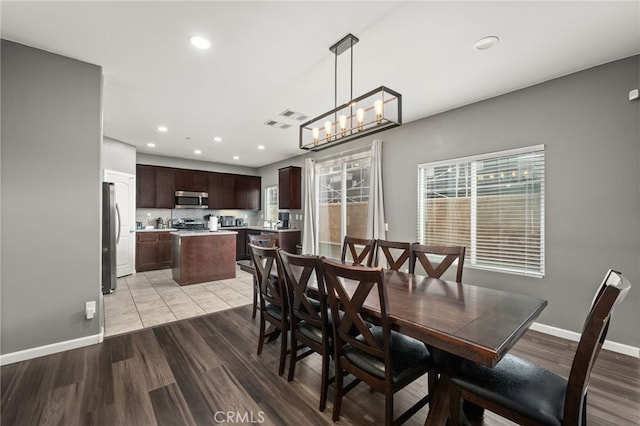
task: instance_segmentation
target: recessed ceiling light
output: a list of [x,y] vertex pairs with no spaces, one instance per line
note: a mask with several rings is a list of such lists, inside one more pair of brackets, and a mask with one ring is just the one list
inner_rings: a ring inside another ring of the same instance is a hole
[[488,49],[492,47],[498,43],[500,39],[496,36],[487,36],[477,41],[474,45],[474,49],[479,50],[484,50]]
[[237,156],[233,156],[234,161],[235,160],[239,160],[239,156],[235,155]]
[[195,151],[194,149],[194,154],[198,155],[202,154],[202,151],[197,149]]
[[165,126],[158,126],[157,129],[160,132],[166,133],[168,130],[169,129]]
[[156,144],[154,143],[148,143],[146,144],[147,146],[152,148],[156,146]]
[[205,38],[201,36],[197,35],[189,36],[189,40],[193,46],[199,49],[206,50],[210,48],[210,42]]
[[214,142],[221,142],[222,140],[222,138],[221,137],[217,137],[217,136],[213,138]]
[[265,148],[265,146],[263,145],[258,145],[257,149],[258,148],[260,150],[264,150]]

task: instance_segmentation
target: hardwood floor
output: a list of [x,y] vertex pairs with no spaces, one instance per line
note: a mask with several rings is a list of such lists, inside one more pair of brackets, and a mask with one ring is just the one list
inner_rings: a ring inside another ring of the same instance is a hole
[[[267,344],[261,357],[256,356],[258,323],[251,320],[251,306],[237,308],[107,338],[99,344],[1,367],[1,391],[0,421],[2,425],[200,425],[223,424],[330,425],[334,386],[330,387],[328,407],[323,413],[317,410],[320,382],[320,358],[312,355],[297,364],[295,381],[291,382],[277,375],[278,342]],[[588,411],[589,425],[640,425],[640,360],[603,351],[592,373]],[[514,348],[514,352],[566,377],[575,347],[574,343],[530,331]],[[384,414],[383,395],[372,393],[363,385],[359,385],[344,399],[340,425],[377,425],[382,423]],[[426,381],[421,381],[396,395],[396,412],[402,411],[426,391]],[[484,425],[504,425],[512,424],[487,412]],[[424,408],[405,424],[423,425],[428,409]]]

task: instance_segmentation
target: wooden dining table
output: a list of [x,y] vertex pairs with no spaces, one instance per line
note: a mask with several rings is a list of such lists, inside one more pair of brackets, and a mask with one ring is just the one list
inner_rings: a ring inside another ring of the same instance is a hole
[[[429,345],[489,367],[494,367],[515,344],[547,305],[547,301],[535,297],[473,285],[442,280],[414,274],[388,270],[384,272],[385,284],[387,291],[390,319],[394,330],[419,340]],[[426,424],[446,424],[449,407],[449,381],[442,375],[436,387]],[[380,316],[379,300],[371,293],[363,307],[364,313],[373,317]],[[344,286],[348,292],[354,291],[358,283],[346,281]]]

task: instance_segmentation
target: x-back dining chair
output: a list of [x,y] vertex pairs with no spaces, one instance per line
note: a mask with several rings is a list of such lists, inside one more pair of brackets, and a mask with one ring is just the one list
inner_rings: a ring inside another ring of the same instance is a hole
[[[456,282],[461,283],[462,277],[465,253],[465,246],[446,246],[424,245],[417,243],[413,243],[411,250],[410,272],[415,273],[416,264],[418,260],[429,277],[437,278],[441,278],[457,258]],[[442,260],[435,266],[429,256],[439,256]]]
[[[249,244],[254,244],[259,246],[268,247],[277,247],[278,243],[278,235],[274,233],[268,233],[266,234],[251,234],[247,235]],[[252,311],[252,318],[255,318],[256,316],[258,301],[258,293],[259,289],[257,277],[254,270],[253,304]]]
[[[580,340],[578,344],[568,379],[562,377],[516,356],[508,355],[493,368],[488,368],[469,361],[458,359],[454,366],[446,365],[444,369],[449,378],[452,388],[450,407],[451,424],[458,425],[461,419],[460,404],[461,398],[483,408],[488,409],[519,424],[528,425],[586,425],[587,392],[590,374],[602,346],[605,340],[614,307],[622,301],[630,289],[630,282],[618,272],[609,270],[597,292],[585,322]],[[440,353],[436,351],[433,356],[441,370]],[[450,361],[450,357],[446,356],[444,361]]]
[[398,271],[402,268],[407,261],[411,263],[411,243],[385,240],[378,239],[376,242],[376,255],[374,263],[376,266],[381,264],[379,257],[380,251],[384,255],[384,259],[387,263],[388,269]]
[[[428,380],[429,390],[425,389],[425,395],[410,408],[394,420],[394,411],[393,394],[426,374],[434,378],[433,364],[431,356],[425,345],[419,341],[391,330],[387,293],[382,267],[365,267],[357,265],[351,266],[323,259],[328,298],[330,303],[335,342],[334,357],[336,392],[333,415],[333,421],[339,420],[343,396],[361,381],[366,382],[372,389],[385,395],[385,425],[401,424],[431,400],[432,380]],[[380,325],[369,327],[361,314],[364,303],[370,294],[379,301],[380,311]],[[351,296],[345,288],[343,280],[353,280],[359,284]],[[347,386],[343,387],[343,376],[347,374],[352,374],[357,378]],[[353,333],[353,329],[357,329],[358,333]]]
[[375,253],[375,247],[376,239],[367,239],[345,236],[343,241],[341,257],[341,261],[344,263],[351,262],[355,265],[359,265],[372,266],[373,264]]
[[[329,321],[328,303],[326,297],[322,262],[318,256],[312,255],[297,255],[280,250],[279,253],[283,271],[291,302],[291,338],[288,380],[292,381],[294,377],[296,362],[315,352],[322,356],[321,390],[319,408],[322,412],[326,407],[327,393],[330,382],[329,374],[331,358],[333,354],[333,342],[332,331]],[[308,295],[308,285],[315,279],[318,292],[318,299],[313,298]],[[306,346],[307,350],[301,352]],[[301,349],[300,344],[304,345]]]
[[[287,337],[290,325],[289,320],[289,301],[279,257],[277,247],[265,247],[251,244],[249,245],[259,287],[260,332],[257,354],[261,355],[265,338],[276,338],[281,334],[281,341],[279,367],[279,375],[283,374],[286,360],[287,348]],[[267,334],[266,327],[268,322],[274,329]],[[277,278],[273,278],[277,273]]]

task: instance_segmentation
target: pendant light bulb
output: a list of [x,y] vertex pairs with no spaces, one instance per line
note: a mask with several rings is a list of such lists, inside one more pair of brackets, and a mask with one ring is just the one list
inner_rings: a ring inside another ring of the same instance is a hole
[[341,136],[344,136],[346,132],[347,119],[346,115],[340,115],[339,118],[339,124],[340,128]]
[[356,112],[357,126],[359,131],[362,130],[363,126],[364,118],[365,114],[365,110],[363,108],[359,108]]
[[315,126],[312,130],[312,133],[314,144],[316,144],[318,143],[319,135],[319,129],[316,127]]
[[384,105],[382,100],[379,99],[374,102],[374,108],[376,116],[376,120],[378,124],[380,124],[382,120],[383,112],[383,107]]
[[332,122],[330,121],[326,121],[324,124],[325,131],[327,139],[327,141],[329,141],[331,137],[332,129]]

